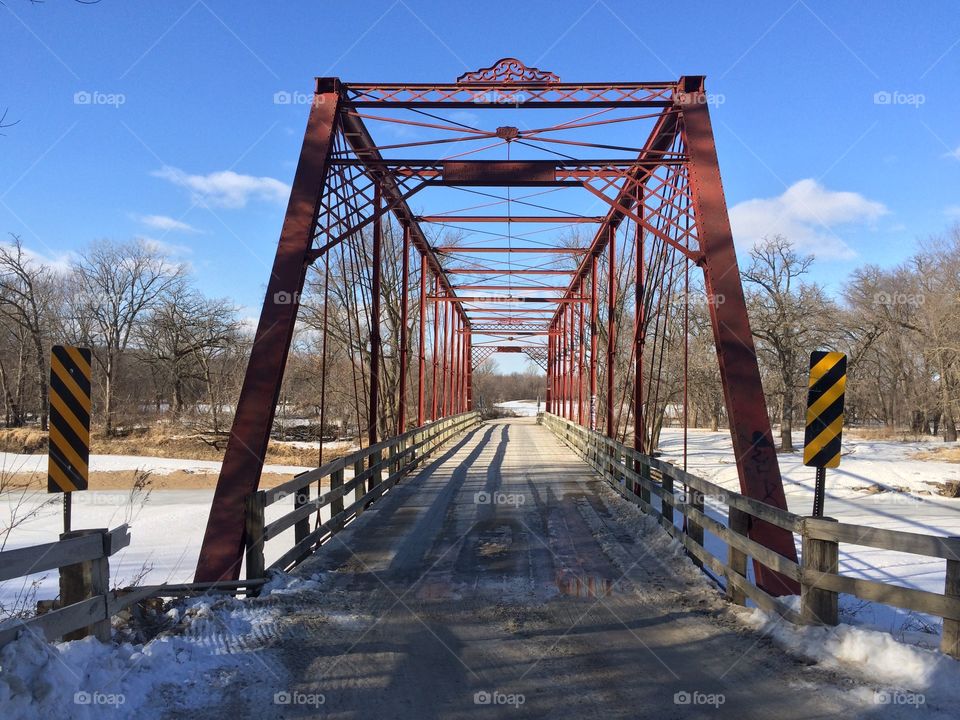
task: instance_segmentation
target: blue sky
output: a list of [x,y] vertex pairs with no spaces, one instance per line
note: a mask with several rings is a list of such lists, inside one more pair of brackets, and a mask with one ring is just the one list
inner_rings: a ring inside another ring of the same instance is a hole
[[193,268],[207,294],[231,297],[252,316],[259,309],[305,124],[307,105],[274,103],[276,92],[310,93],[314,75],[337,75],[348,81],[447,81],[508,55],[556,73],[565,81],[666,80],[685,74],[705,74],[727,198],[741,255],[757,235],[780,231],[817,256],[817,278],[835,290],[848,271],[864,262],[892,265],[909,256],[918,240],[960,219],[960,7],[952,0],[913,3],[804,1],[651,3],[596,0],[560,2],[427,2],[423,1],[239,3],[213,0],[80,4],[7,0],[0,7],[0,39],[6,71],[0,81],[0,105],[17,124],[0,136],[0,232],[21,234],[28,248],[54,263],[95,238],[150,237],[166,244]]

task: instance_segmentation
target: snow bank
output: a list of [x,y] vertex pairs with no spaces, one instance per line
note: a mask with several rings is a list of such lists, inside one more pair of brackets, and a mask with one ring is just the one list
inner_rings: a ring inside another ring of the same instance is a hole
[[860,676],[875,687],[875,703],[906,706],[924,705],[947,708],[960,706],[960,662],[938,652],[901,643],[886,633],[843,624],[834,627],[798,626],[758,609],[740,613],[749,626],[774,639],[778,644],[825,667]]
[[146,644],[101,644],[93,638],[49,645],[28,634],[0,650],[0,703],[4,720],[97,718],[105,716],[147,718],[162,717],[177,708],[192,712],[221,707],[232,693],[242,693],[246,700],[261,694],[263,704],[273,706],[273,694],[289,686],[283,664],[272,655],[271,644],[278,633],[277,624],[286,613],[283,597],[319,588],[319,575],[306,579],[281,574],[272,578],[260,600],[251,601],[225,597],[204,596],[184,601],[166,615],[173,627]]
[[[92,454],[90,458],[89,467],[91,472],[112,472],[146,470],[155,475],[164,475],[179,471],[214,474],[220,473],[221,461],[212,461],[125,455],[102,455]],[[0,453],[0,470],[9,473],[46,473],[49,457],[45,454],[30,454]],[[297,474],[314,468],[291,465],[274,465],[264,465],[263,471],[267,473],[286,474]]]

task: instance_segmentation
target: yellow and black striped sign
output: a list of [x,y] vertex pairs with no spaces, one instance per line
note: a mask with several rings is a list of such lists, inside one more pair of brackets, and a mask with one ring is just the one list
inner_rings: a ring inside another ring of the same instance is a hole
[[91,351],[87,348],[57,345],[52,348],[50,362],[50,387],[48,492],[70,492],[87,489],[88,484],[89,438],[91,399]]
[[815,351],[811,353],[804,450],[804,465],[821,468],[834,468],[839,466],[840,461],[844,403],[844,394],[846,382],[846,357],[844,353]]

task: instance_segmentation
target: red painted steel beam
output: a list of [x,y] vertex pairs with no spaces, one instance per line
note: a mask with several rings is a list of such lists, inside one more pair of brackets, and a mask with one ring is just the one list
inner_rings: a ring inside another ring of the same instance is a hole
[[458,246],[446,245],[444,246],[435,246],[435,251],[441,253],[475,254],[480,253],[511,253],[550,254],[581,255],[587,253],[589,249],[583,248],[535,247],[492,247],[488,246],[484,247]]
[[404,227],[403,236],[403,254],[401,268],[401,309],[399,367],[398,410],[398,421],[397,428],[398,434],[404,434],[406,427],[406,402],[408,366],[409,320],[410,229]]
[[614,427],[615,373],[616,347],[616,327],[615,310],[617,299],[616,251],[616,230],[613,226],[609,228],[610,237],[608,243],[608,296],[607,365],[606,370],[607,388],[606,411],[606,433],[608,437],[615,438],[618,429]]
[[554,270],[532,269],[492,269],[488,268],[478,269],[473,269],[465,267],[455,267],[446,269],[448,275],[455,274],[478,275],[495,275],[499,276],[516,275],[545,275],[549,276],[564,275],[572,275],[574,271],[570,270]]
[[[379,401],[381,336],[380,327],[382,252],[382,222],[378,221],[373,224],[372,243],[372,274],[369,342],[370,346],[370,380],[368,422],[368,442],[371,446],[379,443]],[[380,186],[375,185],[373,203],[375,212],[380,209],[382,198]],[[369,459],[370,467],[376,463],[375,457],[371,455]]]
[[598,259],[595,254],[591,259],[590,283],[591,287],[590,304],[590,341],[591,345],[590,354],[590,413],[589,428],[595,431],[597,426],[597,381],[598,321]]
[[246,498],[256,491],[266,453],[287,358],[294,331],[322,190],[326,179],[330,154],[342,100],[340,83],[333,78],[318,83],[316,97],[312,105],[259,321],[204,535],[195,576],[197,583],[238,579],[245,546]]
[[[708,298],[723,298],[723,302],[709,302],[709,307],[742,494],[782,509],[787,507],[740,276],[721,180],[718,161],[702,78],[690,77],[682,79],[689,100],[683,104],[683,135],[690,161],[690,184]],[[750,538],[794,561],[797,557],[793,534],[755,517],[749,529]],[[753,561],[758,585],[774,595],[800,594],[798,583]]]
[[569,224],[596,224],[604,221],[604,217],[600,216],[589,217],[585,216],[565,216],[561,215],[545,216],[512,216],[508,215],[496,216],[465,216],[434,215],[430,216],[418,216],[418,221],[439,224],[482,223],[531,223],[550,224],[554,223]]
[[420,256],[420,294],[418,318],[419,322],[418,367],[418,427],[423,426],[425,422],[425,399],[426,329],[428,308],[427,301],[427,269],[425,256],[421,251]]

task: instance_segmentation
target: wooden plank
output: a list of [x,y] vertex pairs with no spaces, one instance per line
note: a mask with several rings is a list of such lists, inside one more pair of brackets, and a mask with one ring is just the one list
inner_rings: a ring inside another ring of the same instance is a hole
[[862,526],[813,518],[804,518],[803,523],[803,534],[813,538],[872,547],[944,559],[954,559],[960,556],[960,539]]
[[107,605],[105,596],[96,596],[26,621],[19,620],[7,621],[0,630],[0,648],[13,641],[23,632],[33,633],[42,637],[48,641],[53,641],[79,628],[88,626],[107,619]]
[[849,577],[830,573],[811,572],[803,575],[802,581],[812,587],[853,595],[859,598],[941,617],[960,620],[960,598],[947,597],[937,593],[887,584],[882,582]]
[[799,581],[800,577],[800,566],[792,561],[761,544],[742,535],[731,532],[728,527],[710,517],[688,504],[678,504],[677,507],[682,509],[683,514],[705,527],[712,533],[727,543],[746,553],[767,567],[773,569],[790,578]]
[[64,566],[94,559],[103,556],[103,538],[97,534],[7,551],[0,553],[0,581],[12,579],[59,568]]
[[106,542],[105,553],[108,557],[113,555],[120,550],[129,546],[131,541],[131,536],[129,531],[129,527],[126,523],[108,532]]

